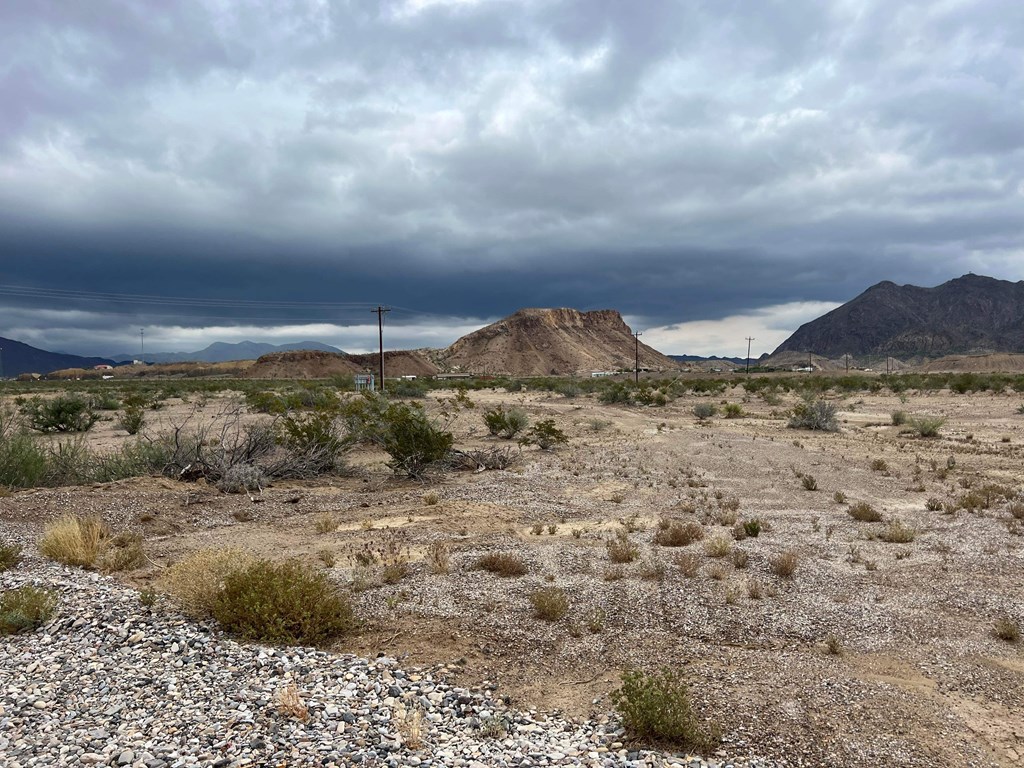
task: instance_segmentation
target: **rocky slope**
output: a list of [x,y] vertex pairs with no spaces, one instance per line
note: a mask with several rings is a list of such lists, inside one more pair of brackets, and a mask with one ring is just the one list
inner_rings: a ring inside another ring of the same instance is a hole
[[838,358],[845,354],[856,356],[938,357],[943,355],[989,352],[1024,352],[1024,281],[1015,283],[972,274],[968,274],[933,288],[926,288],[910,285],[899,286],[889,281],[879,283],[845,304],[798,329],[774,352],[811,352],[831,358]]
[[[483,374],[504,374],[520,376],[563,375],[597,370],[632,369],[634,365],[634,337],[618,312],[613,310],[580,311],[568,308],[552,309],[522,309],[510,316],[463,337],[437,355],[438,363],[451,370]],[[679,363],[640,342],[640,367],[656,370],[677,370]]]
[[[345,376],[363,372],[376,373],[379,369],[379,354],[352,355],[310,350],[278,352],[261,356],[245,375],[250,378],[262,378],[273,379],[282,378],[305,379],[326,378],[337,375]],[[385,376],[389,378],[407,375],[430,376],[438,372],[438,368],[420,353],[404,351],[385,351]]]

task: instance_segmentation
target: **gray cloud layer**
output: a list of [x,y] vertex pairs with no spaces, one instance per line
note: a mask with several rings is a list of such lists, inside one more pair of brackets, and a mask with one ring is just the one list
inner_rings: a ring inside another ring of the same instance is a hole
[[[527,305],[613,306],[650,326],[726,317],[791,302],[844,301],[880,279],[931,285],[970,270],[1011,279],[1024,279],[1024,6],[1015,0],[903,3],[810,0],[678,2],[447,0],[227,3],[36,2],[0,5],[0,251],[2,283],[177,296],[394,303],[449,317],[493,318]],[[130,308],[132,321],[198,326],[231,324],[188,307],[154,309],[142,303]],[[325,312],[296,309],[260,312],[262,326],[332,321]],[[68,348],[47,332],[47,316],[39,312],[34,338]]]

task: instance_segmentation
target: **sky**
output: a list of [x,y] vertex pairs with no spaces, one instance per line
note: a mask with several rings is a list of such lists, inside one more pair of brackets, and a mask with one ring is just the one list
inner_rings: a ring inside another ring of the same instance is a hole
[[6,0],[0,11],[0,335],[54,350],[93,354],[134,353],[143,327],[148,351],[194,351],[214,341],[323,341],[354,352],[376,347],[376,305],[387,305],[386,347],[439,346],[522,307],[614,308],[663,353],[741,355],[771,351],[799,326],[883,280],[932,286],[969,272],[1024,280],[1024,4],[1016,0],[643,0],[295,0],[174,2]]

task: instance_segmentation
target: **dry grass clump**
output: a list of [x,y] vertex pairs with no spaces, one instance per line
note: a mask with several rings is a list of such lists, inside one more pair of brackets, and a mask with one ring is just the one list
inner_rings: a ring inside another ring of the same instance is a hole
[[730,553],[732,546],[729,540],[720,536],[715,536],[705,542],[705,552],[709,558],[721,558],[725,557]]
[[794,550],[788,550],[771,558],[770,562],[770,566],[773,573],[781,578],[792,579],[797,569],[799,562],[799,556]]
[[674,554],[673,562],[685,578],[694,578],[697,574],[699,570],[701,559],[697,554],[690,552],[682,552]]
[[289,683],[283,688],[279,689],[276,696],[277,700],[277,710],[283,715],[297,720],[301,722],[307,722],[309,719],[309,712],[307,707],[302,700],[298,690],[294,683]]
[[756,580],[752,580],[747,583],[747,593],[749,598],[753,600],[760,600],[763,596],[762,584]]
[[0,573],[9,570],[17,566],[22,561],[22,549],[20,545],[16,544],[2,544],[0,547]]
[[916,531],[899,520],[891,520],[888,525],[878,537],[883,541],[889,543],[910,543],[915,539]]
[[881,513],[866,502],[861,501],[850,505],[847,511],[850,516],[854,519],[863,522],[878,522],[883,519]]
[[888,470],[888,466],[886,461],[881,458],[875,458],[870,462],[870,467],[872,471],[880,472],[884,472]]
[[801,478],[802,485],[805,490],[810,491],[815,491],[819,488],[816,480],[813,476],[808,474],[804,474]]
[[504,552],[489,552],[479,557],[476,562],[476,567],[503,577],[516,577],[524,575],[529,571],[525,562],[518,556],[512,553]]
[[839,656],[843,655],[844,649],[841,641],[835,634],[830,634],[826,639],[826,650],[831,655]]
[[704,538],[703,526],[694,521],[685,522],[663,518],[659,521],[658,528],[654,536],[654,543],[668,547],[682,547]]
[[530,596],[530,600],[536,618],[551,622],[557,621],[565,616],[569,607],[569,602],[565,591],[557,587],[543,587],[533,592]]
[[108,573],[130,570],[141,567],[146,562],[142,547],[142,535],[137,533],[124,532],[112,538],[99,559],[97,564],[101,570]]
[[1021,637],[1021,630],[1018,624],[1008,617],[1002,617],[996,620],[993,630],[995,637],[1009,643],[1016,643],[1020,641]]
[[731,562],[736,569],[744,569],[748,566],[749,560],[749,555],[747,551],[739,548],[734,548],[731,554]]
[[436,541],[427,546],[425,558],[429,571],[435,574],[445,574],[449,572],[450,568],[450,550],[447,542]]
[[98,516],[85,517],[67,516],[47,526],[38,547],[41,554],[53,560],[69,565],[87,568],[93,567],[105,548],[111,530]]
[[615,537],[609,538],[606,542],[606,547],[610,561],[619,564],[632,562],[638,558],[639,554],[639,547],[629,539],[625,531],[619,531]]
[[432,506],[437,505],[440,501],[440,496],[435,492],[429,492],[422,497],[424,505],[428,506]]
[[316,517],[314,524],[316,532],[322,534],[335,532],[339,526],[339,522],[335,515],[329,512],[326,512]]
[[168,568],[160,581],[160,586],[167,591],[184,612],[194,617],[201,618],[210,615],[217,596],[228,574],[238,570],[244,570],[255,561],[255,557],[248,551],[232,548],[217,548],[197,550]]

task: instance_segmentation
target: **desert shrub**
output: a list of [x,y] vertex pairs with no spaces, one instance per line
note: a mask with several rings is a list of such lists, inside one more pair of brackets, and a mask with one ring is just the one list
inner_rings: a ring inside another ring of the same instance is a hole
[[901,426],[905,424],[907,420],[907,416],[906,412],[901,410],[891,412],[891,421],[892,425],[897,426]]
[[216,487],[224,493],[248,493],[262,490],[266,483],[266,478],[261,468],[252,464],[242,463],[229,467],[217,482]]
[[908,417],[907,422],[909,429],[921,437],[934,437],[939,435],[941,427],[945,424],[945,418],[925,415]]
[[227,571],[221,588],[214,595],[211,614],[226,630],[247,639],[291,645],[322,645],[355,629],[356,621],[351,605],[327,576],[296,561],[276,563],[266,560],[257,560],[245,568]]
[[749,537],[758,537],[763,527],[761,520],[758,518],[752,518],[743,522],[744,533]]
[[871,471],[884,472],[888,471],[888,467],[887,463],[884,459],[880,458],[876,458],[871,461],[870,465]]
[[1009,643],[1016,643],[1020,641],[1021,635],[1020,626],[1009,617],[1001,617],[994,622],[993,633],[999,639]]
[[351,445],[350,437],[340,430],[333,410],[318,410],[308,413],[287,415],[280,420],[277,440],[292,457],[291,469],[287,471],[283,467],[275,473],[279,476],[308,477],[335,471],[340,467],[341,458]]
[[617,535],[606,540],[606,548],[609,558],[612,563],[622,564],[632,562],[639,556],[639,547],[629,539],[627,534],[621,530]]
[[941,511],[943,508],[943,503],[939,498],[935,497],[931,497],[927,499],[925,504],[926,510],[931,511]]
[[695,417],[702,421],[713,417],[717,413],[717,409],[713,403],[699,403],[694,406],[693,407],[692,411]]
[[836,415],[836,408],[834,404],[819,399],[815,401],[805,401],[794,407],[792,415],[787,425],[792,428],[832,432],[838,431],[839,427]]
[[569,605],[568,598],[564,590],[556,587],[543,587],[530,594],[530,601],[533,608],[535,617],[550,622],[554,622],[564,617],[568,611]]
[[39,551],[44,556],[67,565],[89,568],[93,567],[105,548],[110,534],[109,528],[99,517],[83,517],[67,516],[46,526],[44,533],[38,544]]
[[421,477],[433,465],[445,459],[452,447],[454,440],[452,433],[427,417],[422,407],[415,403],[390,403],[377,395],[364,398],[356,417],[357,433],[384,450],[392,458],[388,465],[394,472],[416,478]]
[[617,404],[628,405],[633,402],[633,396],[632,389],[620,382],[615,382],[599,393],[598,398],[599,402],[606,404]]
[[519,442],[524,445],[536,445],[543,450],[549,450],[560,444],[568,443],[568,438],[562,430],[557,428],[553,419],[547,419],[539,421],[529,429],[525,436],[521,438]]
[[521,455],[521,450],[504,446],[464,451],[456,450],[449,452],[446,463],[451,469],[471,471],[492,470],[504,470],[514,465]]
[[57,604],[56,594],[51,591],[27,585],[19,588],[7,590],[0,597],[0,635],[9,635],[32,631],[46,622],[53,613]]
[[813,476],[808,474],[804,474],[801,478],[803,488],[807,491],[816,491],[818,487],[816,480]]
[[773,573],[781,578],[792,579],[799,564],[799,557],[795,551],[788,550],[775,556],[770,559],[770,566]]
[[255,561],[252,554],[241,549],[220,548],[198,550],[170,566],[160,579],[160,587],[166,590],[184,612],[196,618],[204,618],[211,615],[215,599],[229,572],[244,571]]
[[482,417],[490,435],[508,439],[513,438],[529,425],[529,420],[525,412],[518,408],[512,408],[506,411],[502,405],[483,413]]
[[740,418],[744,416],[743,410],[741,405],[736,403],[729,403],[724,406],[724,417],[727,419],[733,419]]
[[143,427],[145,423],[145,414],[142,408],[137,406],[126,406],[122,412],[118,420],[118,426],[130,435],[136,435]]
[[672,559],[674,564],[686,578],[694,578],[697,574],[699,570],[701,560],[697,554],[690,552],[677,552]]
[[720,536],[714,536],[705,543],[705,552],[709,558],[722,558],[727,556],[730,552],[732,545],[728,539]]
[[502,552],[489,552],[479,557],[476,562],[476,567],[503,577],[518,577],[526,574],[528,570],[526,563],[518,556],[512,553]]
[[439,541],[435,541],[427,546],[425,558],[428,568],[432,574],[444,574],[449,572],[450,568],[450,549],[447,543]]
[[48,465],[46,450],[30,435],[18,430],[14,422],[13,415],[9,410],[4,410],[0,415],[0,486],[11,488],[27,488],[45,485]]
[[666,668],[657,673],[647,674],[639,671],[627,672],[623,675],[622,686],[611,693],[611,700],[622,720],[623,725],[633,738],[648,742],[665,743],[688,749],[702,749],[713,741],[702,730],[693,711],[687,687],[677,671]]
[[833,495],[834,501],[839,504],[845,504],[847,500],[846,494],[842,491],[837,491]]
[[94,413],[91,402],[84,398],[72,395],[63,395],[46,400],[35,396],[22,407],[22,412],[32,429],[44,433],[67,432],[83,432],[88,430],[98,421],[98,416]]
[[916,535],[914,529],[897,520],[891,520],[885,529],[879,534],[879,538],[883,541],[889,543],[909,543],[913,541]]
[[0,544],[0,573],[9,570],[17,566],[22,561],[22,548],[19,544]]
[[747,567],[749,560],[749,555],[747,551],[739,548],[734,548],[730,558],[734,567],[738,569],[743,569]]
[[677,547],[686,546],[695,541],[703,539],[704,535],[703,526],[694,521],[685,522],[664,519],[660,522],[654,537],[654,542],[662,546],[671,547]]
[[847,513],[854,519],[863,522],[878,522],[883,519],[882,514],[866,502],[861,501],[853,504],[848,508]]

